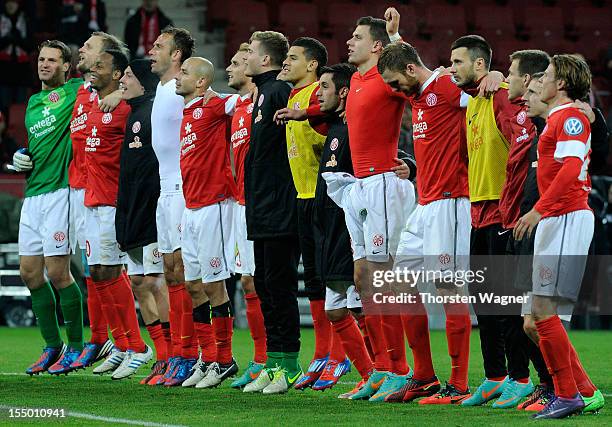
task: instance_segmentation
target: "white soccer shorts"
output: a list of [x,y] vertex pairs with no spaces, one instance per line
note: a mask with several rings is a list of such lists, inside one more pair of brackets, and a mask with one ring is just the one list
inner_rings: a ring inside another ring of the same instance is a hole
[[69,234],[70,238],[70,245],[73,253],[76,253],[77,244],[80,250],[85,250],[86,244],[86,230],[85,226],[86,208],[84,204],[85,189],[75,188],[70,188],[69,192],[70,196],[69,216],[70,222],[70,230]]
[[112,206],[99,206],[95,207],[87,207],[86,216],[86,250],[87,262],[89,266],[98,265],[119,265],[125,263],[125,253],[120,250],[116,239],[115,222],[115,218],[116,208]]
[[229,278],[233,264],[233,254],[232,219],[235,201],[231,198],[217,203],[197,209],[185,209],[182,222],[183,237],[182,244],[182,255],[186,282],[201,279],[204,284],[223,280]]
[[[567,322],[571,322],[574,305],[572,302],[560,302],[557,307],[557,314],[560,319]],[[533,292],[527,292],[523,295],[528,297],[526,301],[522,303],[521,310],[521,315],[523,316],[532,314],[532,306]]]
[[426,205],[418,205],[409,217],[401,236],[396,255],[395,264],[396,269],[423,270],[427,272],[460,271],[466,272],[469,268],[471,221],[471,206],[468,198],[439,199]]
[[332,310],[346,308],[350,309],[361,308],[362,306],[361,298],[354,285],[350,285],[345,292],[338,292],[327,287],[326,289],[325,302],[325,310]]
[[163,193],[159,196],[156,212],[156,219],[158,242],[159,251],[163,254],[170,254],[181,248],[181,226],[182,216],[185,209],[185,201],[182,192],[174,192],[172,193]]
[[129,275],[138,275],[163,274],[163,258],[161,253],[158,249],[158,244],[155,242],[143,247],[135,248],[127,251],[127,270]]
[[234,208],[233,225],[233,233],[235,242],[234,249],[234,272],[240,274],[253,276],[255,271],[254,250],[253,241],[247,240],[246,211],[245,206],[235,202]]
[[69,188],[64,188],[52,192],[25,198],[22,206],[19,225],[18,245],[19,255],[28,256],[35,256],[39,255],[50,256],[68,255],[70,251],[69,224]]
[[594,232],[594,216],[591,210],[581,210],[555,217],[548,217],[541,220],[536,229],[534,245],[533,271],[532,275],[534,295],[566,298],[572,301],[576,301],[580,291],[583,275],[585,270],[588,252]]
[[395,256],[399,241],[401,232],[409,215],[415,207],[415,193],[413,184],[409,180],[399,179],[392,171],[360,179],[356,179],[349,174],[343,173],[324,173],[323,176],[327,183],[329,196],[344,210],[346,222],[350,237],[354,260],[366,257],[369,261],[380,262],[387,262],[390,256]]

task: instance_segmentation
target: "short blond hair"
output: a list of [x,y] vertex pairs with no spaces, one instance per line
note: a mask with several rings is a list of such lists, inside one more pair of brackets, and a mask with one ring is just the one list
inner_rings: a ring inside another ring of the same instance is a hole
[[242,43],[241,43],[238,49],[238,52],[248,52],[249,47],[249,43],[244,42]]
[[274,31],[255,31],[250,38],[249,43],[255,41],[259,41],[265,53],[270,56],[271,65],[276,66],[281,66],[284,60],[286,59],[289,48],[289,43],[287,38],[282,33]]

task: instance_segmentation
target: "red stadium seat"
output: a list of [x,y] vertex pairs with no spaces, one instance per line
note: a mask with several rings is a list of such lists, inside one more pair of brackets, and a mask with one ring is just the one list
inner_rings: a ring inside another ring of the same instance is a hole
[[333,3],[328,6],[328,12],[325,20],[327,25],[327,31],[335,37],[343,38],[345,37],[348,39],[354,30],[358,19],[368,15],[365,5],[352,3]]
[[490,35],[495,35],[501,37],[514,37],[516,32],[515,27],[512,8],[507,6],[501,6],[485,5],[483,6],[478,6],[474,12],[474,24],[478,33],[484,33]]
[[498,40],[492,47],[493,52],[492,61],[492,69],[500,71],[506,76],[510,63],[509,56],[515,51],[533,48],[533,45],[527,42],[513,39],[506,39],[502,40]]
[[411,42],[417,50],[421,59],[425,65],[432,70],[441,65],[449,66],[450,50],[450,46],[447,47],[442,47],[439,43],[434,40],[415,39],[415,40]]
[[588,42],[594,37],[605,39],[609,42],[612,35],[612,8],[608,7],[601,8],[589,7],[577,7],[573,9],[572,15],[574,19],[574,26],[577,31],[580,38]]
[[279,30],[292,40],[298,37],[305,36],[313,36],[319,33],[319,28],[318,9],[316,5],[311,3],[291,2],[284,2],[279,5],[278,16]]
[[413,36],[417,34],[418,30],[422,24],[422,17],[417,15],[416,8],[412,5],[408,5],[400,4],[396,1],[383,1],[381,2],[367,2],[369,3],[367,11],[369,15],[379,18],[383,18],[385,12],[388,7],[395,7],[400,14],[400,33],[406,41],[410,41]]
[[320,42],[324,44],[327,50],[328,54],[328,65],[332,65],[337,63],[346,61],[347,52],[346,45],[340,46],[339,40],[332,38],[316,37]]
[[426,18],[423,32],[427,34],[442,36],[449,38],[455,39],[467,33],[467,22],[464,6],[441,5],[437,4],[427,7],[425,14]]
[[227,8],[227,18],[229,26],[229,31],[246,31],[251,33],[256,30],[262,30],[269,29],[270,25],[268,17],[267,8],[265,4],[260,2],[249,0],[229,0],[226,2]]
[[550,37],[563,38],[565,30],[564,16],[562,8],[556,7],[528,6],[524,10],[523,18],[520,23],[524,29],[526,34],[533,38]]
[[27,146],[27,133],[24,124],[25,118],[26,104],[12,104],[9,109],[9,117],[8,130],[10,134],[14,137],[17,143],[21,146]]

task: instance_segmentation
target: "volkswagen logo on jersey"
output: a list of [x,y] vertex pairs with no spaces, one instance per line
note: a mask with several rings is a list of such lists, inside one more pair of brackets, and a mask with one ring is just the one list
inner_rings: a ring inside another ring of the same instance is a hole
[[112,113],[105,113],[102,118],[102,123],[105,124],[109,124],[112,120]]
[[521,111],[517,116],[517,123],[521,125],[523,125],[525,122],[527,115],[525,111]]
[[574,117],[569,117],[564,123],[564,130],[566,134],[573,136],[580,135],[584,130],[583,124],[582,123],[578,118]]
[[337,138],[333,138],[330,144],[330,148],[333,152],[334,151],[338,148],[339,142]]
[[140,121],[135,121],[132,127],[132,131],[133,133],[137,133],[139,132],[141,128],[141,124]]
[[196,118],[196,120],[201,118],[203,114],[203,112],[202,108],[197,108],[193,111],[192,115],[195,120]]
[[48,100],[53,103],[55,103],[59,101],[60,97],[58,93],[56,92],[51,92],[48,96]]
[[427,105],[431,107],[435,106],[437,102],[437,96],[433,93],[431,93],[427,95],[426,100]]

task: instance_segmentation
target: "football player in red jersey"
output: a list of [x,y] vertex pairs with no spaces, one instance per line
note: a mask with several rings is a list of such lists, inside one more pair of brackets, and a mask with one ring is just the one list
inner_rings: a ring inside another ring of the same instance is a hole
[[130,376],[141,366],[152,358],[152,349],[142,341],[135,309],[134,299],[129,280],[123,269],[125,255],[120,250],[116,239],[115,216],[119,174],[119,157],[127,119],[131,108],[123,101],[111,114],[101,111],[98,101],[118,89],[120,80],[128,63],[126,54],[119,50],[108,50],[100,55],[91,69],[91,85],[97,92],[97,97],[89,113],[87,128],[88,135],[85,146],[85,155],[87,170],[87,182],[84,202],[87,209],[85,224],[86,234],[87,259],[93,281],[99,294],[103,312],[110,326],[115,342],[115,346],[104,363],[95,368],[93,372],[100,374],[113,371],[112,379],[121,379]]
[[543,409],[533,416],[537,419],[555,419],[565,417],[586,409],[601,408],[604,403],[603,395],[597,390],[584,370],[557,313],[560,304],[577,301],[594,227],[594,216],[588,205],[588,194],[590,190],[590,178],[588,174],[591,135],[589,119],[571,102],[586,98],[591,86],[591,73],[585,61],[574,55],[555,55],[545,72],[542,82],[541,100],[550,108],[546,127],[538,141],[538,168],[537,175],[538,187],[541,197],[532,210],[519,219],[514,229],[514,237],[518,240],[530,235],[536,225],[534,248],[532,314],[536,322],[540,348],[553,379],[556,397],[547,403]]
[[407,364],[401,316],[397,313],[381,315],[380,310],[372,301],[372,275],[392,268],[401,229],[405,224],[407,213],[414,207],[415,195],[413,186],[409,181],[399,179],[392,170],[396,165],[397,147],[402,113],[406,102],[405,94],[393,90],[384,82],[377,69],[378,60],[384,47],[391,42],[389,38],[398,39],[399,14],[394,8],[388,8],[385,15],[389,21],[368,17],[359,19],[351,39],[347,41],[350,63],[356,66],[358,70],[352,78],[346,105],[346,115],[351,153],[355,178],[342,174],[334,173],[326,174],[329,194],[339,188],[343,193],[340,203],[345,210],[347,226],[350,234],[355,264],[355,283],[364,302],[365,322],[374,353],[375,370],[361,389],[352,395],[352,399],[382,400],[405,385],[409,368]]
[[237,187],[236,202],[234,209],[233,231],[235,242],[235,272],[241,274],[241,283],[244,294],[246,306],[246,315],[249,328],[254,344],[254,356],[248,367],[241,376],[232,383],[232,388],[242,388],[258,377],[266,361],[266,335],[262,311],[259,298],[256,292],[253,279],[255,269],[253,247],[253,242],[247,239],[244,188],[244,161],[248,152],[250,139],[253,105],[252,99],[255,88],[251,78],[245,75],[246,65],[246,57],[248,53],[248,43],[242,43],[226,69],[228,73],[228,86],[238,91],[240,98],[236,105],[231,127],[230,138],[234,159],[235,179]]
[[[396,257],[395,268],[414,270],[424,268],[428,271],[451,273],[469,268],[469,237],[471,222],[467,183],[467,156],[465,148],[465,137],[462,132],[467,96],[452,81],[450,76],[431,71],[424,66],[415,48],[406,43],[396,43],[386,47],[377,66],[383,78],[393,89],[406,95],[412,108],[415,155],[418,166],[417,182],[420,203],[407,221],[408,227],[402,234]],[[469,393],[468,385],[469,340],[471,327],[468,305],[459,303],[445,303],[448,348],[451,359],[451,377],[445,389],[440,392],[440,383],[435,375],[432,363],[426,310],[419,297],[402,316],[404,327],[415,361],[414,374],[400,390],[387,396],[386,401],[410,401],[420,397],[432,396],[432,403],[457,403]],[[442,286],[438,292],[448,295],[456,295],[458,291]],[[455,171],[451,177],[448,170]]]
[[212,323],[216,344],[216,359],[208,368],[204,377],[194,387],[201,388],[217,387],[222,381],[238,373],[238,366],[232,355],[233,310],[225,285],[233,266],[232,215],[234,208],[235,184],[232,172],[226,135],[229,121],[228,116],[232,114],[239,96],[215,96],[207,100],[203,98],[214,79],[214,65],[204,58],[192,57],[183,62],[176,83],[176,93],[184,98],[185,105],[181,129],[181,150],[180,165],[186,206],[182,220],[182,254],[185,273],[185,285],[192,297],[202,294],[196,299],[209,299],[212,313]]
[[[87,136],[86,129],[88,115],[96,95],[95,90],[91,89],[90,76],[90,70],[101,53],[108,49],[125,49],[125,45],[115,36],[102,32],[94,32],[79,50],[79,61],[76,68],[84,76],[85,82],[79,90],[75,104],[70,128],[73,147],[73,156],[69,169],[70,199],[70,237],[75,241],[70,243],[74,252],[77,242],[82,253],[83,263],[85,267],[85,278],[87,289],[87,299],[88,313],[91,331],[91,340],[85,343],[81,356],[70,366],[77,369],[86,367],[107,356],[112,347],[112,343],[108,338],[108,323],[104,317],[98,295],[88,270],[85,249],[85,209],[84,200],[86,181],[87,180],[84,149]],[[112,110],[118,105],[120,98],[114,99],[115,93],[106,97],[112,104]]]

